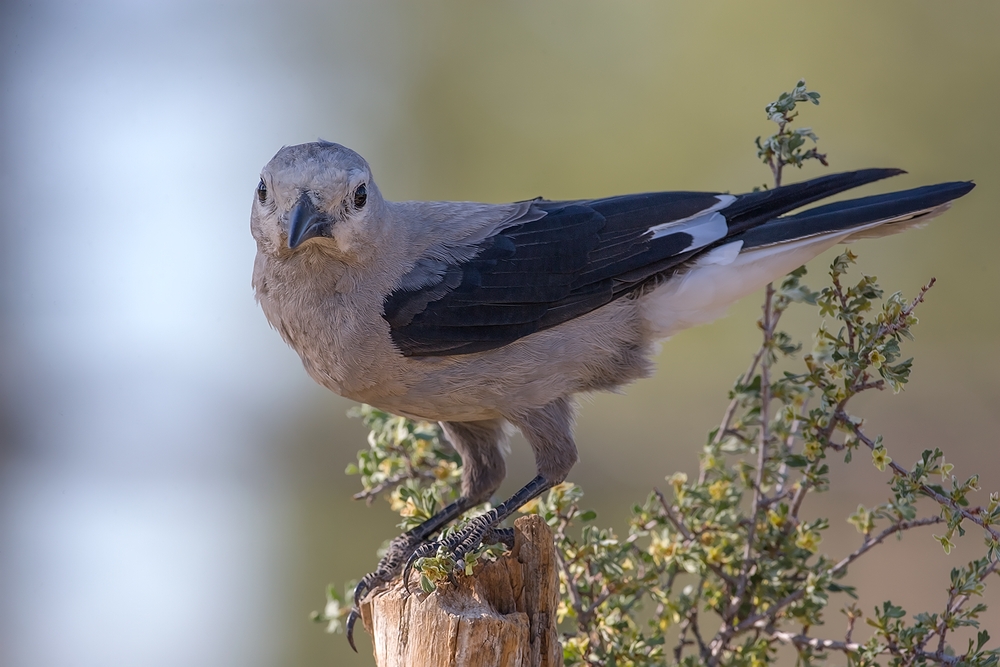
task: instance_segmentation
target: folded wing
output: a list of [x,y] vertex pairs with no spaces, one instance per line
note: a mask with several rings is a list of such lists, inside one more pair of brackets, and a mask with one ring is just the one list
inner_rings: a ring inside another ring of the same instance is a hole
[[[384,303],[384,315],[395,343],[406,356],[441,356],[487,351],[585,314],[670,273],[701,254],[737,238],[749,247],[799,233],[791,228],[754,232],[778,223],[779,216],[814,201],[860,185],[901,173],[895,169],[871,169],[820,178],[771,190],[738,195],[692,192],[667,192],[629,195],[588,201],[560,202],[537,200],[525,203],[520,216],[485,238],[472,240],[460,255],[465,259],[450,261],[439,256],[420,258]],[[802,218],[804,235],[835,223],[828,218]],[[873,204],[899,208],[896,204],[877,201]]]

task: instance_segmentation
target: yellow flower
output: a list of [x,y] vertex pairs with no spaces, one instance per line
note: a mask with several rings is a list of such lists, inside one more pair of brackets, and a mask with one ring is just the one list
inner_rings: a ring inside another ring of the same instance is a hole
[[815,341],[812,355],[815,361],[821,364],[825,364],[832,361],[835,345],[828,339],[820,334]]
[[872,367],[876,369],[880,369],[882,365],[886,360],[886,357],[881,354],[878,350],[872,350],[868,355],[869,361]]
[[418,515],[418,509],[415,503],[412,498],[408,498],[402,507],[397,510],[402,517],[412,517]]
[[570,606],[565,603],[565,601],[560,600],[557,607],[556,616],[557,623],[561,623],[568,617],[575,614],[572,610]]
[[722,562],[723,558],[723,550],[719,547],[710,547],[706,554],[706,561],[711,564],[718,564]]
[[524,514],[538,514],[538,509],[541,499],[539,496],[522,505],[519,511]]
[[800,526],[798,532],[796,539],[795,545],[812,553],[816,552],[821,541],[821,537],[819,533],[814,531],[810,531]]
[[730,485],[727,480],[718,480],[709,486],[709,493],[712,499],[718,501],[723,499]]
[[396,491],[390,497],[390,508],[395,512],[399,513],[408,502],[402,499]]
[[441,461],[435,468],[433,472],[435,478],[441,481],[444,481],[450,478],[456,469],[456,465],[450,461]]
[[665,561],[671,559],[676,552],[677,548],[677,544],[665,534],[652,533],[651,542],[648,550],[653,559],[659,561]]
[[872,528],[872,516],[870,511],[862,505],[859,504],[857,511],[848,518],[847,521],[856,527],[859,532],[863,534],[868,534]]
[[822,447],[819,442],[814,441],[810,441],[805,444],[803,451],[803,455],[812,462],[816,460],[822,453]]
[[891,463],[892,459],[887,453],[884,447],[878,447],[872,451],[872,462],[879,471],[885,471],[887,465]]

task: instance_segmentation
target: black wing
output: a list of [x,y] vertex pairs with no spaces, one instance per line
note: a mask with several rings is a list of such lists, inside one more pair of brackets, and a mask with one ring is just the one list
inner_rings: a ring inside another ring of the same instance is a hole
[[436,356],[473,353],[498,348],[520,338],[578,317],[629,293],[651,279],[665,273],[734,236],[820,198],[902,172],[889,169],[875,169],[829,176],[780,188],[737,196],[692,192],[669,192],[631,195],[579,202],[534,201],[521,224],[515,223],[478,243],[473,258],[452,265],[423,259],[386,299],[383,316],[390,323],[392,339],[405,356]]

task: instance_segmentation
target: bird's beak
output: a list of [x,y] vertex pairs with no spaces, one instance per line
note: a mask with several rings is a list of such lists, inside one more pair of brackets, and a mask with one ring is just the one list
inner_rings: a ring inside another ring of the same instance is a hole
[[308,193],[303,192],[289,215],[288,248],[294,249],[307,240],[319,236],[328,236],[330,229],[330,220],[316,209]]

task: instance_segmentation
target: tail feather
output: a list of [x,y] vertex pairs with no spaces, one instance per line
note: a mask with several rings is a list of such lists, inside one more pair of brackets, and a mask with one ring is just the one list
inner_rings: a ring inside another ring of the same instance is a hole
[[740,195],[736,201],[725,208],[724,214],[728,223],[730,235],[737,234],[755,227],[793,210],[844,191],[907,172],[899,169],[872,168],[843,173],[833,174],[777,188]]
[[966,194],[976,186],[971,182],[950,182],[886,194],[856,199],[825,205],[794,215],[778,218],[728,238],[727,241],[742,241],[744,249],[781,243],[804,238],[878,224],[901,222],[940,213],[949,202]]

